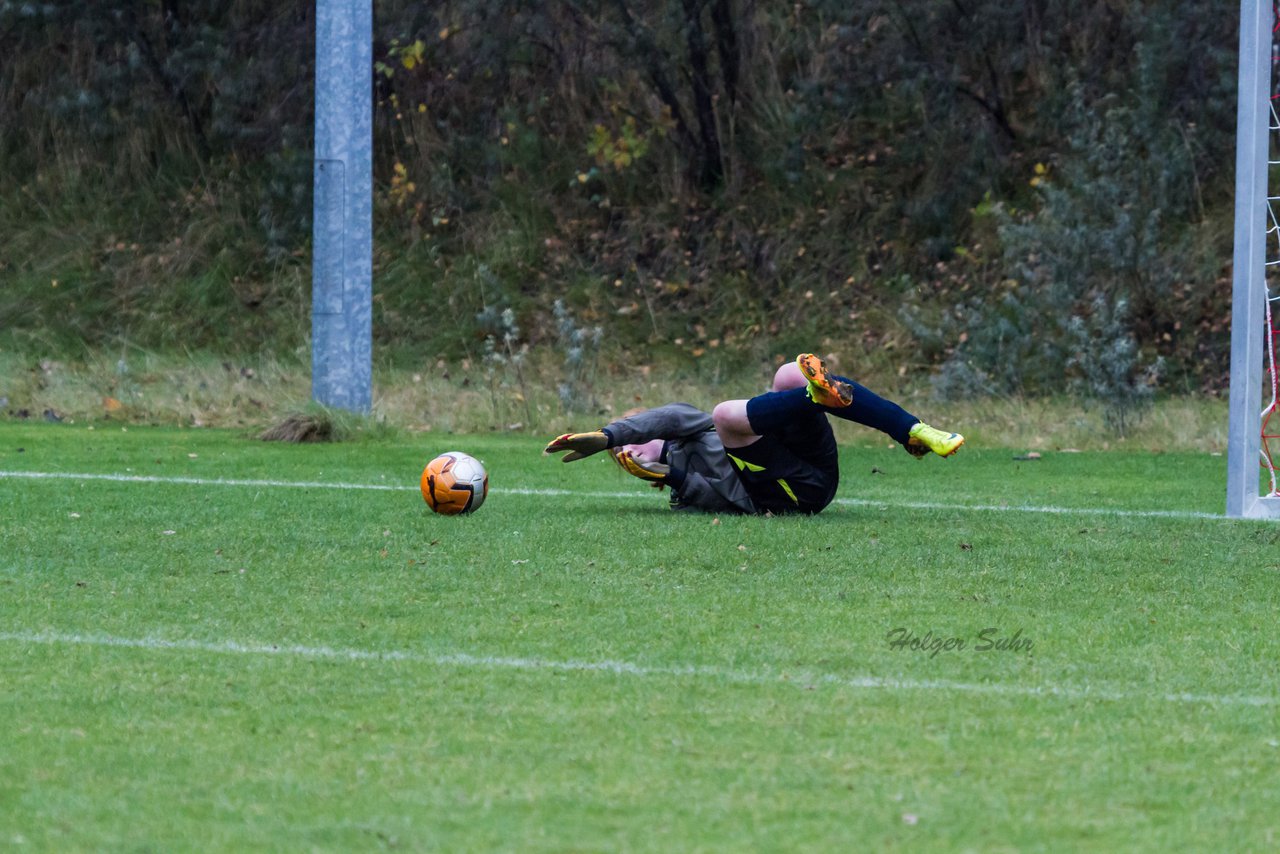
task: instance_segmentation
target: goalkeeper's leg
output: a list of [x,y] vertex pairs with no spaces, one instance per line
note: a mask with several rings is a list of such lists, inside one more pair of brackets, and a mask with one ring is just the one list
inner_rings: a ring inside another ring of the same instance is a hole
[[802,354],[795,362],[778,368],[772,390],[749,400],[731,400],[720,403],[712,413],[717,432],[726,448],[746,447],[764,435],[778,435],[802,454],[806,443],[823,432],[813,416],[817,413],[827,413],[886,433],[916,457],[931,451],[945,457],[955,453],[964,442],[964,436],[931,427],[896,403],[880,396],[853,380],[828,373],[822,361],[811,354]]
[[712,412],[716,429],[726,448],[744,447],[765,434],[786,434],[797,431],[806,437],[816,429],[815,415],[824,412],[880,430],[904,445],[909,441],[910,431],[920,420],[896,404],[879,396],[852,380],[842,377],[832,377],[828,385],[832,390],[819,389],[819,395],[830,403],[815,399],[813,384],[797,362],[783,364],[776,372],[771,391],[751,399],[731,400],[720,403]]
[[[747,399],[725,401],[717,405],[712,414],[717,432],[726,448],[743,447],[756,441],[761,435],[751,424],[747,414]],[[778,392],[806,388],[807,380],[795,362],[790,362],[779,367],[774,376],[771,391]],[[814,408],[810,406],[794,408],[789,414],[802,418],[808,417]]]
[[[829,504],[835,494],[839,482],[838,451],[825,411],[808,400],[803,387],[805,381],[798,371],[781,370],[775,380],[775,390],[747,400],[729,400],[718,404],[712,412],[713,422],[727,454],[758,511],[776,513],[817,513]],[[769,417],[761,419],[756,414],[763,401]]]
[[805,396],[813,403],[822,407],[832,415],[871,427],[885,433],[903,445],[906,450],[916,456],[922,456],[930,451],[945,457],[954,454],[965,441],[962,435],[933,428],[895,403],[879,396],[849,378],[834,375],[828,372],[822,360],[813,354],[801,354],[795,363],[806,380]]
[[[719,405],[713,413],[717,429],[727,447],[743,447],[765,433],[788,432],[790,425],[807,423],[807,414],[819,409],[843,419],[862,424],[887,434],[915,456],[927,455],[930,451],[944,457],[954,454],[964,442],[963,435],[933,428],[894,402],[880,396],[853,380],[828,373],[821,360],[811,354],[802,354],[794,363],[782,366],[775,375],[773,391],[747,401],[727,401]],[[808,434],[809,430],[802,427],[800,434]]]

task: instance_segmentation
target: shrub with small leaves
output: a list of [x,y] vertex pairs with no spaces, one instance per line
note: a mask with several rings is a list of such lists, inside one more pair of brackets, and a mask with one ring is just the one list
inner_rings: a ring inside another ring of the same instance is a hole
[[556,299],[553,305],[553,313],[557,326],[557,346],[563,355],[563,379],[558,385],[559,398],[566,414],[571,414],[577,409],[588,409],[597,406],[593,388],[594,377],[598,369],[603,330],[599,325],[586,330],[578,325],[572,313],[562,300]]
[[[1191,165],[1176,132],[1144,98],[1141,85],[1131,98],[1113,98],[1093,109],[1076,88],[1067,124],[1073,128],[1067,148],[1056,171],[1038,164],[1030,181],[1040,202],[1035,209],[1021,211],[1002,206],[995,208],[1007,277],[994,293],[942,310],[934,336],[956,342],[934,381],[937,392],[951,398],[974,394],[1071,393],[1102,404],[1107,427],[1122,434],[1149,402],[1162,364],[1144,362],[1132,329],[1131,303],[1147,308],[1160,302],[1178,281],[1177,236],[1163,226],[1169,214],[1184,215],[1193,198]],[[921,327],[919,306],[906,316]]]
[[500,310],[488,304],[476,317],[478,326],[487,332],[484,343],[483,363],[491,397],[495,422],[501,422],[511,414],[509,403],[512,398],[521,403],[526,423],[532,423],[532,413],[524,369],[529,346],[520,340],[521,333],[517,324],[514,311],[510,307]]
[[1065,325],[1070,353],[1066,362],[1070,390],[1084,399],[1101,404],[1104,423],[1114,433],[1123,436],[1150,408],[1163,364],[1162,358],[1143,364],[1136,340],[1128,328],[1128,303],[1122,299],[1113,305],[1101,296],[1095,296],[1089,313],[1072,316]]

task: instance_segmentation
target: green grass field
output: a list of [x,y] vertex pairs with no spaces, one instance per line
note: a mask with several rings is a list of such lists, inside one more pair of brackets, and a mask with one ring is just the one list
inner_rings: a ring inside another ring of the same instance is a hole
[[[817,518],[737,518],[671,514],[661,498],[599,457],[568,466],[541,456],[532,437],[400,435],[322,446],[267,445],[228,431],[0,423],[0,848],[15,850],[982,850],[1274,850],[1280,843],[1280,526],[1222,519],[1225,458],[1208,454],[1060,453],[1020,462],[1012,451],[971,447],[954,459],[917,461],[885,448],[845,448],[841,501]],[[489,466],[493,493],[471,518],[432,517],[415,488],[425,460],[451,448],[472,452]],[[894,648],[895,630],[964,642],[964,648]],[[1023,648],[981,650],[983,634]]]

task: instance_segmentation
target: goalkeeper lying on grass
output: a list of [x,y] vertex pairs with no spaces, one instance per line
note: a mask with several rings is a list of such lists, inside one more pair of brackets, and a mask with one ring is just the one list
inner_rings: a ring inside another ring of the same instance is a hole
[[908,452],[920,458],[931,452],[948,458],[965,442],[962,435],[934,429],[896,405],[851,380],[828,373],[822,360],[811,354],[801,354],[794,364],[783,365],[774,376],[773,390],[747,400],[721,401],[710,414],[688,404],[674,403],[619,419],[594,432],[565,434],[551,441],[543,453],[567,452],[562,461],[571,462],[607,449],[625,471],[656,486],[670,486],[673,509],[747,513],[818,513],[833,500],[839,479],[837,447],[827,414],[879,429],[903,445]]

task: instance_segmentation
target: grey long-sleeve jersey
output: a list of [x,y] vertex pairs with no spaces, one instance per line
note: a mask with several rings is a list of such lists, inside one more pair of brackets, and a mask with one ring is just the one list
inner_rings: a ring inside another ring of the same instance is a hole
[[673,403],[612,422],[603,429],[610,441],[610,447],[642,443],[655,439],[665,439],[664,460],[672,469],[666,481],[671,490],[670,502],[673,509],[728,513],[756,513],[756,509],[727,455],[709,414],[689,404]]

